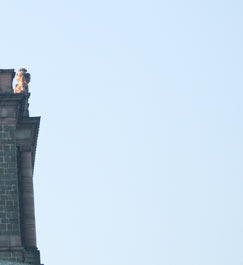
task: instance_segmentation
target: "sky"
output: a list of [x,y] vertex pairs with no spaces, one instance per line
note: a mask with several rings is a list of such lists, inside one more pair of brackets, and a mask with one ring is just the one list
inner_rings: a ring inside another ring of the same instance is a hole
[[41,120],[34,173],[35,204],[38,248],[41,252],[41,261],[46,265],[216,265],[243,265],[243,128],[242,79],[243,63],[243,2],[239,0],[150,0],[96,1],[70,0],[12,1],[1,2],[0,69],[25,68],[31,73],[30,93],[30,116],[41,116]]

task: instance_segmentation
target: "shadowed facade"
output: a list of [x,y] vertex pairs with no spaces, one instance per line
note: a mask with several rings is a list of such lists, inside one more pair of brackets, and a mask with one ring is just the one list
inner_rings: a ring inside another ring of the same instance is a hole
[[28,104],[29,95],[28,91],[23,90],[18,93],[14,93],[12,86],[12,81],[15,75],[14,69],[8,70],[0,70],[0,261],[5,261],[40,265],[40,255],[36,245],[36,235],[34,205],[33,180],[33,172],[40,117],[29,117]]

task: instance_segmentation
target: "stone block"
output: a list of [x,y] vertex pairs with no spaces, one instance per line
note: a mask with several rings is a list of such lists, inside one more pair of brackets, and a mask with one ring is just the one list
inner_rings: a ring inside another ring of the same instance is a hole
[[15,75],[15,73],[14,69],[4,69],[6,70],[0,69],[0,93],[13,93],[12,82]]
[[15,118],[16,116],[16,111],[14,106],[1,106],[0,111],[0,118]]

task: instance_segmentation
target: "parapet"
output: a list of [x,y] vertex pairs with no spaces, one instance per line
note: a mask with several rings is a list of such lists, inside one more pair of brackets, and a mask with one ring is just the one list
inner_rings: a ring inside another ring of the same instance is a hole
[[0,93],[11,93],[15,92],[13,90],[12,83],[15,76],[15,72],[14,69],[0,69]]

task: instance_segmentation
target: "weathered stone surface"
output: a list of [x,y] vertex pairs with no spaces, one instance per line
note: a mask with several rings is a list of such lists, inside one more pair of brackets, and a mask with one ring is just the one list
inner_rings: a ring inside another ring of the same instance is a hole
[[15,73],[14,69],[0,69],[0,93],[13,93],[12,82],[15,75]]
[[34,160],[40,117],[32,118],[28,116],[28,100],[29,94],[22,93],[18,94],[0,93],[0,261],[16,262],[36,265],[40,265],[40,255],[36,245],[35,217],[34,212],[33,173]]
[[26,72],[28,71],[24,68],[20,68],[22,69],[19,69],[16,79],[17,79],[18,83],[15,87],[15,91],[13,92],[18,93],[27,93],[29,92],[28,85],[29,81],[30,83],[30,78],[31,78],[29,73]]
[[29,265],[26,263],[12,262],[6,261],[0,261],[0,265]]
[[14,137],[15,129],[15,125],[0,125],[0,162],[0,181],[0,245],[4,240],[1,236],[5,235],[17,236],[19,237],[18,246],[20,242],[20,220],[19,211],[18,184],[17,167],[17,163],[16,142]]

